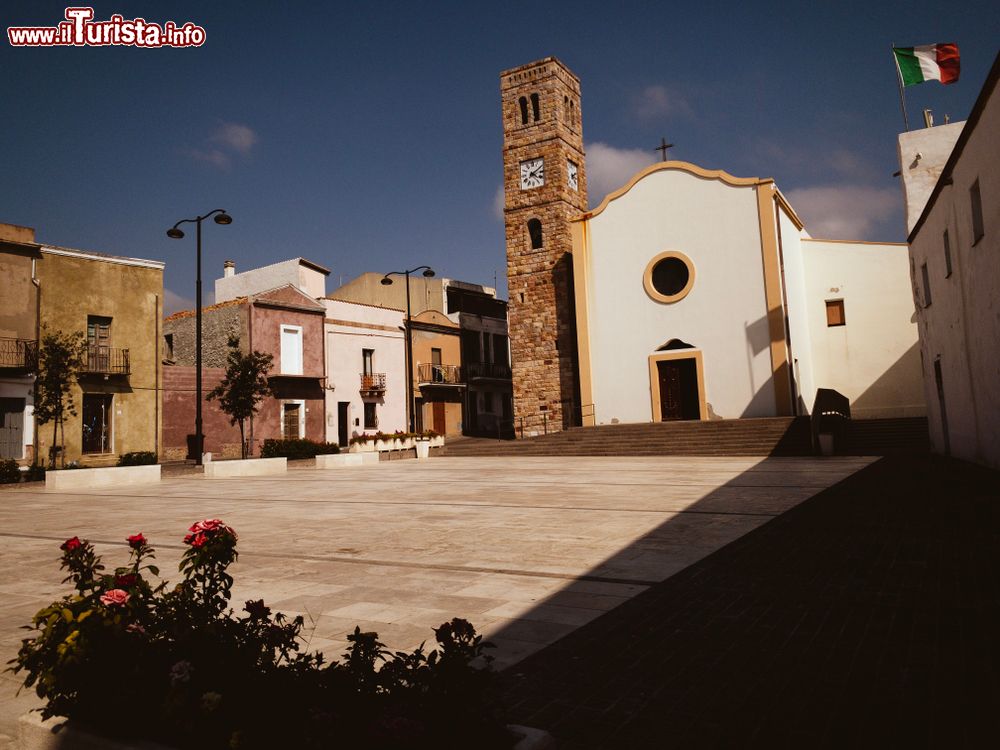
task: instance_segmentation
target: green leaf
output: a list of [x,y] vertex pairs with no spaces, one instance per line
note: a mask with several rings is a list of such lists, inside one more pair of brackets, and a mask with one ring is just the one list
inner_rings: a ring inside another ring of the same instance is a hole
[[65,608],[60,611],[62,616],[67,622],[71,622],[74,620],[74,616],[71,610]]

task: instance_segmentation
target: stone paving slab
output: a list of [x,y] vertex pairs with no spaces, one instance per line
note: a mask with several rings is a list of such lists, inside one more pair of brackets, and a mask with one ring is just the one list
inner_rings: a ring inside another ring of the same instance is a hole
[[[377,632],[392,649],[409,649],[433,638],[431,628],[456,615],[467,618],[496,643],[497,666],[506,667],[594,621],[677,572],[868,464],[871,459],[649,458],[481,458],[441,457],[426,461],[397,461],[353,468],[350,472],[299,467],[283,476],[207,480],[198,474],[166,475],[156,487],[122,487],[60,493],[18,486],[0,493],[0,596],[0,659],[13,657],[31,614],[65,591],[57,565],[59,543],[73,534],[92,540],[111,566],[127,558],[126,535],[141,531],[153,542],[164,577],[175,580],[184,531],[196,519],[221,516],[240,533],[240,561],[235,567],[234,603],[262,597],[272,608],[306,617],[311,647],[339,656],[354,625]],[[17,683],[8,673],[0,684],[0,741],[34,697],[12,698]]]

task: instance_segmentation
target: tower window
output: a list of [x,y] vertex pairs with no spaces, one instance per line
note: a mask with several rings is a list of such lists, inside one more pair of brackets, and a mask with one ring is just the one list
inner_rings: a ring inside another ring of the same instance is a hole
[[540,110],[539,97],[537,93],[533,93],[530,98],[532,106],[533,120],[537,122],[540,118]]
[[519,99],[519,103],[521,118],[521,124],[523,125],[528,123],[528,117],[527,100],[523,95]]
[[576,125],[576,117],[575,104],[573,100],[570,100],[569,104],[570,112],[570,120],[571,124]]
[[539,249],[543,247],[543,238],[541,221],[536,218],[528,220],[527,224],[531,245],[531,249]]

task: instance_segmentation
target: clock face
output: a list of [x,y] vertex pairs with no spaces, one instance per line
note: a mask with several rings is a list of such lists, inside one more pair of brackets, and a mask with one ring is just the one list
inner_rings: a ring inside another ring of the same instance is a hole
[[538,158],[524,161],[520,163],[520,181],[521,189],[529,189],[539,187],[544,184],[544,159]]
[[567,161],[568,186],[574,190],[578,190],[578,168],[576,164],[571,161]]

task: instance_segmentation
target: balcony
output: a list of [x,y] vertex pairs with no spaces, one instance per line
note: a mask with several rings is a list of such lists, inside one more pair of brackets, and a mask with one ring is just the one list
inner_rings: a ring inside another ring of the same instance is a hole
[[386,388],[386,373],[364,373],[360,375],[361,386],[360,384],[360,392],[362,396],[367,396],[376,397],[384,395]]
[[33,340],[12,338],[0,338],[0,368],[33,371],[37,365],[37,341]]
[[420,386],[430,385],[431,386],[457,386],[464,385],[461,368],[455,365],[449,365],[425,363],[418,365],[418,382]]
[[501,363],[479,362],[466,365],[467,376],[471,380],[489,379],[494,380],[511,380],[512,376],[511,369],[509,365]]
[[126,376],[131,375],[129,350],[89,344],[86,348],[86,356],[82,373],[88,375],[108,375]]

